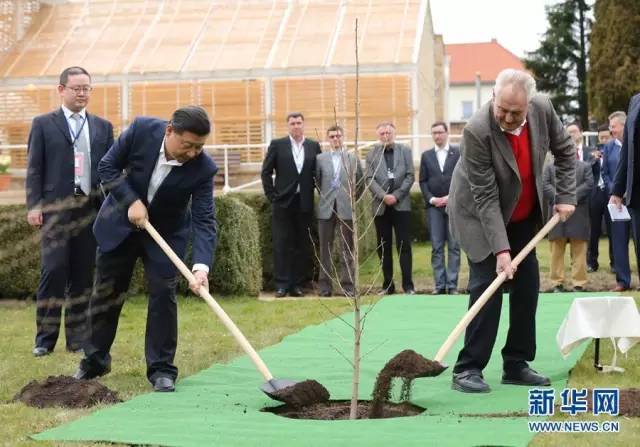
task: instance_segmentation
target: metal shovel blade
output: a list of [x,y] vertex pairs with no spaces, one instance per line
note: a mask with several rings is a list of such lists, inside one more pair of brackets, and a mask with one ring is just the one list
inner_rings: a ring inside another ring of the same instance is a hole
[[271,379],[263,384],[260,388],[265,394],[271,398],[285,403],[295,407],[299,407],[328,401],[330,396],[325,387],[315,380],[307,380],[300,382],[288,379]]

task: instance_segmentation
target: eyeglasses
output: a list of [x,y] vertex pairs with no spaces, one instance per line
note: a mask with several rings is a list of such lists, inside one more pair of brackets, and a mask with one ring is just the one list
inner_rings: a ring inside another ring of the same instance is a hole
[[88,94],[92,91],[92,87],[88,86],[78,87],[69,87],[65,85],[64,87],[69,90],[73,91],[76,96],[82,92],[84,94]]

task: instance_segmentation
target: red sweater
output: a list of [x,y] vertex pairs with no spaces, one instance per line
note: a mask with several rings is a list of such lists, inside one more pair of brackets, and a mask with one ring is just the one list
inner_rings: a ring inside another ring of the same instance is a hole
[[536,201],[536,189],[531,156],[531,152],[529,138],[529,127],[527,122],[518,136],[507,132],[504,133],[510,144],[516,160],[522,185],[521,193],[510,220],[512,222],[517,222],[526,219],[530,215],[534,208]]

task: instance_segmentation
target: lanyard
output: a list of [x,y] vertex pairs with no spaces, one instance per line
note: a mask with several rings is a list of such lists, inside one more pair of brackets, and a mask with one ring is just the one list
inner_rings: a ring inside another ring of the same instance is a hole
[[72,146],[76,147],[75,146],[75,144],[82,133],[83,129],[84,126],[87,119],[85,115],[82,121],[81,125],[77,133],[69,126],[70,133],[72,138]]

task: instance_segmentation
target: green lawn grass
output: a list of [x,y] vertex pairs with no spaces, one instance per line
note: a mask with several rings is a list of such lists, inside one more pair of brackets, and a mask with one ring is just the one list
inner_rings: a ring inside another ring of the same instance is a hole
[[[35,409],[21,404],[7,403],[29,380],[41,380],[49,375],[73,374],[81,354],[71,354],[58,349],[53,355],[36,359],[31,355],[35,322],[35,307],[32,302],[0,302],[0,341],[0,445],[13,446],[81,446],[105,444],[57,443],[36,442],[28,439],[28,435],[81,417],[95,410]],[[348,302],[341,300],[322,301],[312,300],[262,302],[247,297],[229,297],[220,299],[221,304],[257,349],[277,343],[286,335],[349,310]],[[185,377],[208,367],[213,363],[225,362],[241,354],[240,349],[204,302],[195,298],[179,299],[179,342],[176,363],[180,369],[180,377]],[[150,392],[150,385],[146,382],[144,360],[144,331],[146,316],[146,300],[141,296],[129,300],[124,307],[113,352],[113,372],[101,379],[102,383],[118,392],[123,400],[142,393]],[[600,374],[593,369],[593,349],[589,348],[572,372],[569,387],[592,387],[596,386],[621,387],[640,386],[640,348],[634,347],[626,358],[619,358],[619,364],[628,370],[623,374]],[[538,447],[576,445],[584,446],[609,445],[635,445],[640,434],[640,418],[618,418],[621,422],[621,433],[615,436],[598,434],[586,435],[568,435],[552,434],[535,436],[532,445]],[[429,290],[433,287],[430,262],[430,246],[418,243],[414,248],[414,280],[419,290]],[[373,280],[377,266],[377,258],[369,259],[362,269],[363,285]],[[538,250],[542,278],[548,271],[548,243],[542,241]],[[589,277],[594,284],[612,283],[612,276],[605,268]],[[610,342],[602,342],[601,359],[606,363],[611,357]],[[466,285],[467,269],[464,260],[460,285]],[[260,377],[256,374],[256,388],[261,382]],[[60,339],[58,345],[64,347],[64,340]],[[527,429],[523,419],[523,430]]]

